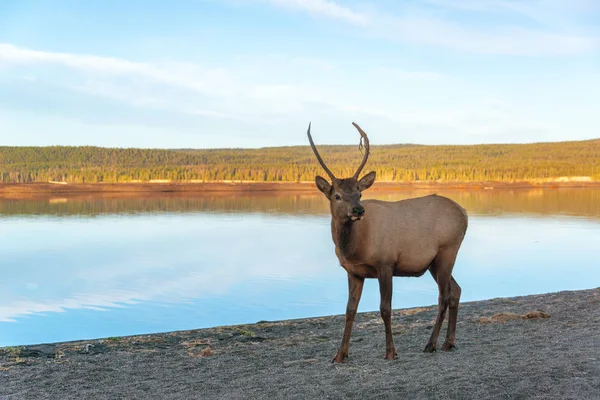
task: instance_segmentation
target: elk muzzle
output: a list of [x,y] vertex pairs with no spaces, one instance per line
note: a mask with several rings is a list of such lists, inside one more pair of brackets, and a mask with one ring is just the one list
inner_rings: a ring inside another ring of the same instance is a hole
[[350,217],[352,221],[360,220],[364,215],[365,211],[364,207],[362,205],[352,206],[352,213],[348,216]]

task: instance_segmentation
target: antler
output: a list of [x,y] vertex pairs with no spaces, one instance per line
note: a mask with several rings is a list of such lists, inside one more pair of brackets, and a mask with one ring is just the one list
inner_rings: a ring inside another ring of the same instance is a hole
[[359,148],[362,148],[363,144],[363,140],[364,140],[365,154],[363,159],[360,165],[355,173],[353,177],[357,180],[359,175],[366,163],[370,152],[369,140],[366,133],[361,129],[359,125],[353,122],[352,123],[354,126],[359,132],[361,136],[361,140],[360,143]]
[[331,179],[332,181],[336,179],[332,172],[329,170],[320,156],[315,146],[310,133],[311,124],[309,121],[309,125],[307,133],[310,144],[314,153],[320,164]]

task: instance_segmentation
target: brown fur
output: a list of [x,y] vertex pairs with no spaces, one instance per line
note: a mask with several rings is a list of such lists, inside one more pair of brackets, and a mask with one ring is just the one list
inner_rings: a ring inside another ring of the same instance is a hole
[[396,354],[391,328],[392,277],[396,276],[419,277],[429,270],[439,287],[438,313],[431,336],[425,348],[425,352],[434,352],[437,347],[437,341],[446,312],[449,308],[448,333],[441,350],[449,350],[455,347],[455,329],[461,289],[452,276],[455,260],[468,226],[467,212],[455,202],[445,197],[433,195],[393,202],[374,200],[361,201],[361,193],[375,182],[375,172],[370,172],[359,180],[358,176],[369,155],[369,144],[367,136],[358,125],[353,123],[365,141],[365,156],[358,170],[352,178],[338,179],[332,174],[320,157],[310,134],[310,125],[307,133],[312,147],[318,160],[332,180],[331,184],[320,176],[316,176],[316,186],[330,201],[332,239],[335,245],[335,251],[341,265],[348,273],[349,294],[344,332],[341,345],[332,362],[343,362],[348,355],[349,340],[365,278],[378,278],[381,298],[380,309],[386,332],[386,359],[396,359]]

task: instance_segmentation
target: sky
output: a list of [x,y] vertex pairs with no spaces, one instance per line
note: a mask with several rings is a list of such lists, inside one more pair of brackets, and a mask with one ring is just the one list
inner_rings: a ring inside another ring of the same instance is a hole
[[600,0],[373,0],[367,1],[315,0],[129,0],[57,0],[1,0],[0,5],[0,145],[92,145],[113,147],[216,148],[307,145],[306,129],[310,121],[316,144],[358,144],[358,134],[351,124],[354,120],[368,133],[372,144],[412,143],[453,144],[527,142],[574,140],[600,138]]

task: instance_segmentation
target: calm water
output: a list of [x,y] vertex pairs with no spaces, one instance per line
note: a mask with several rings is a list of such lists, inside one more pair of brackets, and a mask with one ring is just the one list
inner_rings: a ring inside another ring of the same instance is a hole
[[[3,273],[0,282],[0,346],[94,338],[343,313],[348,293],[345,271],[338,265],[330,235],[328,208],[322,195],[278,195],[237,195],[194,197],[169,196],[143,199],[55,198],[32,201],[0,199],[0,267]],[[566,290],[600,287],[600,189],[548,189],[544,190],[439,192],[460,202],[470,213],[470,226],[453,274],[463,289],[463,301]],[[420,278],[395,278],[393,307],[437,304],[437,289],[429,273]],[[367,280],[359,311],[378,310],[379,304],[377,281]],[[390,194],[369,193],[370,197],[392,200],[429,194],[428,190]]]

